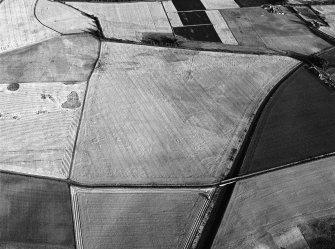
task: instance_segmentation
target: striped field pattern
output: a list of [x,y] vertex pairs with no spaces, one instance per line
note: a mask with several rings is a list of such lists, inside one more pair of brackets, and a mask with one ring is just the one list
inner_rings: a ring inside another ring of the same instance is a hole
[[200,222],[207,209],[213,193],[213,189],[121,189],[117,188],[103,189],[90,189],[71,187],[72,202],[74,214],[76,233],[77,249],[90,249],[97,248],[101,249],[116,248],[120,249],[137,248],[157,249],[155,248],[168,249],[173,248],[178,249],[185,248],[189,248],[199,228]]
[[0,3],[0,53],[8,51],[40,42],[60,35],[59,33],[55,32],[39,23],[37,19],[34,16],[34,11],[36,0],[5,0]]
[[[314,7],[325,15],[330,27],[319,27],[326,35],[313,28],[314,34],[287,6],[242,8],[238,6],[259,5],[273,0],[196,0],[108,0],[104,1],[0,0],[0,249],[282,249],[320,249],[320,241],[329,248],[335,248],[335,182],[333,148],[333,93],[322,83],[323,74],[315,75],[294,58],[327,64],[310,56],[332,46],[325,39],[334,35],[334,8]],[[322,56],[330,67],[335,64],[332,50]],[[288,81],[291,90],[281,94]],[[265,123],[267,112],[275,116]],[[287,163],[297,163],[291,167],[281,166]],[[315,161],[305,162],[316,155]]]
[[225,176],[232,164],[236,151],[240,146],[254,114],[263,99],[276,83],[289,71],[298,64],[296,60],[278,56],[263,56],[205,52],[111,43],[102,43],[101,57],[91,78],[90,82],[75,154],[72,175],[72,179],[80,182],[94,184],[161,184],[166,185],[212,183]]
[[18,90],[14,91],[9,90],[11,85],[1,85],[0,98],[0,140],[7,143],[0,143],[0,169],[5,171],[16,172],[32,175],[36,175],[66,179],[68,177],[71,158],[75,137],[82,105],[66,105],[67,101],[71,101],[68,96],[72,93],[76,92],[79,98],[78,102],[83,102],[83,96],[86,85],[86,82],[68,85],[61,82],[55,82],[51,83],[25,83],[19,84]]
[[[321,248],[333,248],[334,242],[326,232],[328,229],[324,222],[325,219],[331,221],[335,216],[335,200],[334,187],[335,183],[334,170],[334,157],[328,158],[264,174],[240,181],[236,185],[235,189],[217,234],[212,249],[219,249],[224,248],[228,249],[267,248],[308,248],[312,249]],[[330,247],[322,247],[327,240],[332,243]],[[313,231],[319,222],[320,232]],[[317,240],[319,240],[319,246],[317,246]],[[315,224],[310,226],[311,222]],[[314,240],[314,243],[308,239]]]

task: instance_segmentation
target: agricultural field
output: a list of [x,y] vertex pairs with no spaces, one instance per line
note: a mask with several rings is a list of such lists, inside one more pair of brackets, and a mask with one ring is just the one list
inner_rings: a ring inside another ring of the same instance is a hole
[[34,83],[13,83],[6,85],[4,84],[0,85],[0,139],[7,143],[0,143],[0,170],[36,175],[41,175],[49,177],[63,178],[67,178],[69,174],[69,170],[76,132],[81,111],[86,82],[74,84],[66,84],[66,82],[57,82],[47,83],[38,82]]
[[167,12],[168,17],[175,34],[177,36],[183,37],[190,40],[199,41],[219,42],[224,44],[237,45],[238,44],[224,19],[219,10],[209,10],[207,11],[175,11]]
[[250,8],[230,9],[220,10],[220,11],[237,41],[240,45],[257,46],[265,46],[271,49],[282,51],[292,51],[303,54],[308,55],[316,53],[331,47],[331,45],[323,39],[311,32],[308,28],[299,18],[284,7],[279,7],[280,14],[269,13],[267,10],[259,7],[254,7]]
[[76,9],[68,5],[55,1],[44,0],[40,0],[36,2],[35,11],[36,18],[45,26],[59,33],[64,34],[71,34],[87,32],[98,32],[97,24],[94,19],[87,14]]
[[99,55],[100,43],[95,37],[88,34],[76,34],[74,35],[62,36],[50,39],[46,41],[5,53],[0,54],[0,84],[16,83],[39,82],[57,82],[61,81],[68,82],[78,82],[87,81],[92,72]]
[[335,38],[335,6],[333,5],[314,5],[312,8],[323,16],[324,16],[325,22],[329,25],[327,26],[320,26],[319,29],[322,32],[334,38]]
[[0,30],[1,34],[0,39],[0,53],[6,52],[12,50],[37,43],[55,37],[59,36],[60,34],[42,25],[38,21],[34,16],[35,1],[29,0],[12,0],[8,1],[6,0],[0,2]]
[[210,11],[206,11],[208,17],[214,28],[222,43],[225,44],[238,45],[238,43],[233,35],[226,22],[221,14],[219,10],[214,10]]
[[68,2],[66,3],[84,12],[97,17],[100,21],[103,33],[106,38],[141,42],[147,34],[153,33],[157,33],[172,36],[172,31],[162,5],[160,2],[152,2],[121,3],[102,3],[98,4],[94,3],[74,2]]
[[233,8],[237,8],[239,7],[237,3],[235,1],[231,0],[223,0],[225,1],[217,0],[201,0],[201,1],[207,10],[212,9],[224,9]]
[[292,248],[296,249],[305,248],[313,249],[324,248],[333,248],[335,244],[333,233],[335,209],[335,197],[333,189],[335,184],[334,171],[334,156],[323,159],[267,173],[237,182],[232,196],[213,244],[212,249],[231,248],[275,248]]
[[154,184],[192,184],[213,183],[226,174],[231,166],[236,152],[240,146],[254,114],[265,96],[288,72],[298,65],[297,61],[286,57],[204,52],[144,46],[138,47],[132,45],[103,42],[100,59],[90,81],[75,154],[71,179],[84,183],[95,184],[139,184],[143,185]]
[[266,106],[258,123],[243,164],[240,174],[244,174],[251,173],[289,164],[295,163],[318,156],[334,152],[335,148],[334,142],[335,136],[333,129],[335,122],[335,112],[333,108],[335,100],[329,89],[325,87],[320,79],[315,75],[308,71],[307,67],[301,67],[284,81]]
[[206,249],[335,249],[335,196],[332,191],[334,184],[335,125],[334,98],[335,85],[334,10],[333,0],[291,0],[285,1],[263,0],[76,0],[0,0],[0,249]]
[[287,3],[291,5],[308,5],[312,6],[319,5],[331,5],[335,4],[334,0],[287,0]]
[[186,39],[194,41],[216,42],[226,44],[237,45],[236,41],[225,21],[219,11],[219,9],[231,8],[238,7],[227,1],[218,1],[208,0],[203,3],[199,1],[192,1],[188,2],[178,1],[166,1],[162,2],[163,5],[170,23],[173,28],[174,34],[180,39]]
[[106,189],[102,188],[96,189],[89,189],[73,187],[71,191],[75,219],[77,248],[95,248],[98,244],[100,249],[115,248],[144,248],[153,249],[160,248],[164,249],[175,248],[189,248],[198,229],[202,218],[208,207],[214,190],[209,188],[205,189],[118,189],[120,188]]
[[74,249],[75,242],[74,239],[70,194],[67,184],[55,181],[1,173],[0,178],[0,248],[6,249],[11,248],[30,249],[34,248],[41,249]]
[[225,1],[217,0],[168,0],[166,1],[162,1],[162,3],[167,11],[168,11],[174,8],[178,10],[179,11],[194,11],[205,10],[222,9],[233,8],[237,8],[239,7],[234,0],[223,0]]

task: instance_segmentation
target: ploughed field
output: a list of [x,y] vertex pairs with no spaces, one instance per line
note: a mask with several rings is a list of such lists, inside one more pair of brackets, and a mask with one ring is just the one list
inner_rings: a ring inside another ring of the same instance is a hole
[[327,88],[317,76],[307,69],[308,66],[303,66],[296,71],[285,80],[274,94],[262,113],[244,160],[240,175],[251,173],[276,167],[299,162],[311,158],[334,152],[335,150],[335,134],[333,130],[335,123],[335,110],[333,107],[335,103],[334,93],[331,89]]

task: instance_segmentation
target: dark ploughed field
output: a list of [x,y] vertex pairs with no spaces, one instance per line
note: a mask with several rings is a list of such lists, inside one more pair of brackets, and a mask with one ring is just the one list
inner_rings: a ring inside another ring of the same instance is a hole
[[0,248],[20,248],[25,249],[32,248],[55,249],[65,249],[74,248],[74,238],[72,217],[70,199],[70,192],[66,183],[62,183],[55,181],[0,173],[0,180]]
[[333,108],[335,103],[334,92],[324,86],[322,82],[311,72],[305,66],[300,68],[284,81],[265,108],[258,123],[249,147],[242,167],[240,173],[242,175],[272,168],[296,162],[335,151],[335,133],[333,129],[335,122],[335,109]]

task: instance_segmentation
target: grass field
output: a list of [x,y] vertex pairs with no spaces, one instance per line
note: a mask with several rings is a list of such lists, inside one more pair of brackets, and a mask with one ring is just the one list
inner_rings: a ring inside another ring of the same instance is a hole
[[79,34],[77,35],[70,35],[58,37],[47,41],[6,53],[0,54],[0,84],[28,82],[42,82],[65,81],[69,82],[76,81],[86,81],[91,73],[99,53],[99,40],[88,34]]
[[101,24],[104,35],[108,38],[120,39],[134,41],[142,41],[143,37],[146,33],[160,33],[172,35],[172,31],[161,2],[112,3],[102,3],[68,2],[66,3],[82,11],[95,16],[98,18]]
[[98,28],[95,23],[94,19],[67,5],[60,2],[45,0],[38,0],[35,13],[40,22],[44,25],[54,30],[63,34],[68,34],[88,32],[97,32]]
[[250,21],[248,17],[239,9],[229,9],[227,10],[222,10],[220,11],[226,22],[230,30],[237,41],[239,45],[245,46],[249,46],[262,47],[265,45],[261,39],[254,30]]
[[324,86],[322,81],[315,75],[303,67],[287,78],[275,93],[265,108],[258,123],[254,134],[246,154],[240,174],[251,173],[272,168],[283,165],[296,162],[335,151],[335,136],[333,129],[335,122],[335,111],[333,107],[335,104],[334,93]]
[[34,0],[3,0],[0,5],[0,33],[2,34],[0,37],[0,53],[8,51],[22,47],[27,46],[49,39],[53,37],[59,36],[59,33],[55,32],[39,23],[37,19],[34,16],[34,9],[36,1]]
[[68,176],[74,141],[83,99],[86,82],[67,85],[62,82],[40,83],[4,84],[0,85],[0,141],[7,141],[0,144],[0,169],[6,171],[60,178],[67,178]]
[[238,182],[236,186],[213,245],[213,249],[273,248],[307,248],[311,249],[330,248],[335,247],[335,241],[333,237],[333,230],[335,214],[335,200],[334,187],[335,183],[334,172],[335,163],[334,156],[302,165],[287,168],[246,179]]
[[213,189],[120,189],[116,188],[112,189],[88,189],[72,187],[71,189],[73,206],[75,218],[75,225],[77,245],[77,249],[91,249],[96,248],[103,249],[116,248],[121,249],[136,248],[157,249],[169,249],[173,248],[178,249],[190,248],[195,235],[198,231],[201,220],[208,207],[211,198],[213,193]]
[[229,9],[220,10],[234,36],[240,45],[248,45],[261,46],[262,43],[268,47],[273,49],[287,51],[292,51],[308,55],[312,54],[331,47],[331,45],[319,37],[313,34],[306,26],[303,21],[283,7],[281,9],[285,15],[281,15],[270,13],[262,8],[258,7],[252,8]]
[[0,242],[0,249],[7,249],[17,248],[28,249],[74,249],[75,246],[72,216],[71,212],[70,193],[68,186],[64,183],[48,180],[44,180],[14,175],[4,174],[0,174]]
[[297,61],[286,57],[274,56],[263,56],[205,52],[112,43],[102,43],[101,57],[91,78],[74,160],[72,179],[86,183],[111,184],[195,184],[215,182],[227,172],[232,164],[235,154],[242,142],[255,112],[263,99],[274,85],[296,65]]

